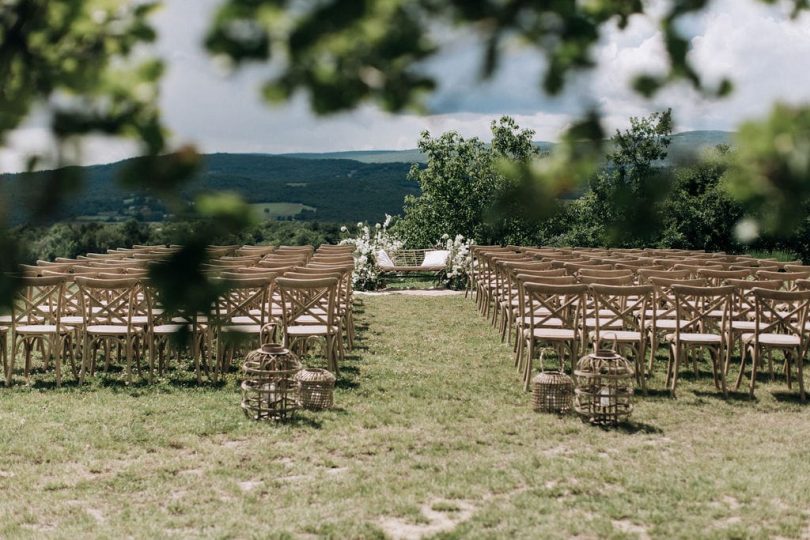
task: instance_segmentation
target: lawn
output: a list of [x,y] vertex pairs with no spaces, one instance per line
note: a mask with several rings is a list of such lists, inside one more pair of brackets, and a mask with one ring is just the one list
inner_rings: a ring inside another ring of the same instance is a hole
[[[810,492],[804,482],[810,475],[810,413],[781,382],[760,385],[755,402],[736,394],[724,402],[713,389],[707,364],[698,378],[685,372],[677,401],[658,390],[639,398],[632,423],[614,431],[595,428],[568,417],[532,413],[512,364],[511,351],[462,296],[416,297],[395,295],[361,297],[358,308],[359,346],[345,362],[336,395],[336,409],[326,413],[304,412],[287,425],[257,424],[242,416],[235,376],[223,386],[196,387],[185,368],[154,385],[123,386],[120,372],[100,377],[82,390],[70,384],[57,391],[43,374],[32,389],[20,385],[0,390],[0,537],[317,537],[356,538],[437,536],[441,538],[648,538],[732,538],[798,537],[810,534]],[[652,389],[662,388],[660,364]]]

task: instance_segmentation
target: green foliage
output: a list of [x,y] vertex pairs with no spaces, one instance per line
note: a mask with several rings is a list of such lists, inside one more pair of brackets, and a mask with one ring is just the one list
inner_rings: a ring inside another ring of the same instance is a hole
[[447,231],[475,239],[480,243],[506,239],[511,242],[525,241],[537,225],[519,215],[507,216],[496,208],[496,202],[512,188],[510,179],[501,174],[501,163],[524,163],[539,154],[538,148],[532,142],[533,130],[522,130],[510,117],[504,117],[491,125],[493,136],[492,143],[488,145],[476,138],[466,139],[454,131],[433,138],[425,131],[419,142],[419,149],[427,156],[427,167],[413,166],[410,176],[419,183],[422,195],[406,197],[404,218],[397,223],[397,232],[409,246],[418,247],[433,246]]
[[[532,4],[522,0],[452,1],[418,0],[334,0],[301,4],[288,0],[257,2],[253,0],[228,0],[221,8],[208,34],[207,45],[210,52],[238,64],[251,60],[272,58],[280,68],[266,83],[265,96],[271,100],[289,99],[297,90],[307,91],[313,110],[328,113],[353,108],[365,101],[373,101],[390,111],[423,106],[424,94],[435,87],[437,82],[420,71],[420,64],[439,51],[434,29],[460,27],[474,34],[484,45],[480,71],[482,77],[489,77],[496,71],[507,40],[516,40],[540,53],[547,61],[541,88],[551,95],[562,91],[569,73],[594,67],[592,51],[602,36],[604,27],[615,22],[623,29],[632,15],[641,14],[654,18],[661,26],[670,67],[667,71],[641,74],[634,85],[639,94],[650,96],[669,83],[685,80],[694,87],[714,95],[724,95],[731,91],[731,81],[723,80],[715,88],[706,88],[688,56],[688,37],[682,33],[680,21],[707,6],[708,0],[677,0],[658,13],[641,0],[601,0],[585,2],[562,0]],[[796,9],[806,9],[806,0],[795,0]]]
[[777,105],[766,120],[743,123],[737,135],[735,157],[728,179],[728,189],[761,223],[765,230],[782,234],[790,233],[806,219],[808,205],[810,201],[810,106],[796,107]]
[[649,245],[660,234],[660,204],[666,197],[670,188],[669,170],[657,165],[666,157],[672,128],[671,111],[666,111],[643,118],[630,118],[630,129],[617,132],[611,140],[611,150],[606,154],[607,166],[591,179],[589,193],[575,202],[575,214],[583,220],[580,224],[586,232],[584,240],[589,240],[588,244],[629,247],[638,247]]
[[723,178],[728,166],[727,162],[728,148],[720,147],[715,154],[704,161],[691,167],[675,170],[672,191],[661,206],[663,229],[658,243],[665,247],[700,249],[731,252],[741,252],[744,247],[735,235],[735,227],[743,217],[743,210],[740,204],[733,200],[723,187]]

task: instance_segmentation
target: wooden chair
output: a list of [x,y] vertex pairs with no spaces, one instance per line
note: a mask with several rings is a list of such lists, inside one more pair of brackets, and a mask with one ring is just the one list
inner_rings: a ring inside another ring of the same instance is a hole
[[810,305],[810,290],[797,290],[789,291],[754,288],[752,292],[756,305],[755,328],[752,333],[743,334],[741,338],[746,348],[741,360],[740,370],[734,389],[739,388],[744,375],[746,359],[751,358],[751,377],[749,395],[754,396],[757,370],[763,353],[767,354],[771,379],[773,381],[773,351],[783,352],[785,359],[785,373],[789,389],[791,385],[791,363],[795,361],[797,368],[801,400],[805,402],[805,394],[803,378],[803,363],[808,344],[807,319],[807,312]]
[[77,276],[75,280],[81,294],[83,325],[80,330],[83,336],[82,359],[79,381],[83,384],[86,372],[94,373],[98,349],[103,345],[105,352],[105,365],[109,366],[112,345],[117,345],[119,361],[123,352],[126,356],[126,383],[132,383],[132,359],[137,356],[137,349],[143,338],[143,329],[132,323],[133,309],[136,291],[140,281],[135,278],[123,278],[112,280],[81,276]]
[[219,374],[225,375],[230,367],[235,351],[247,341],[251,341],[259,345],[269,342],[268,336],[272,336],[275,325],[271,318],[267,308],[267,300],[274,277],[264,275],[252,276],[226,280],[227,291],[219,297],[209,318],[206,338],[213,367],[215,381]]
[[600,314],[595,319],[594,329],[588,334],[596,350],[600,350],[602,342],[609,341],[615,344],[619,351],[629,350],[635,362],[635,372],[637,383],[646,393],[646,379],[644,367],[645,346],[647,342],[646,327],[646,316],[652,300],[654,288],[650,285],[622,285],[618,286],[593,284],[588,289],[593,296],[596,313]]
[[[524,389],[528,390],[530,385],[534,355],[538,347],[545,344],[555,350],[560,361],[561,370],[564,370],[566,350],[570,355],[572,373],[579,346],[582,342],[580,321],[581,315],[580,309],[584,304],[587,287],[581,284],[559,285],[528,282],[523,285],[528,301],[527,311],[529,316],[529,323],[523,330],[521,338],[524,342],[521,351],[526,351],[525,360],[520,362],[523,367]],[[541,369],[543,368],[543,352],[540,355]]]
[[650,375],[653,371],[656,352],[665,335],[671,333],[675,328],[677,323],[676,302],[672,289],[672,285],[703,286],[707,285],[704,279],[693,279],[667,278],[652,276],[647,279],[649,284],[653,285],[654,293],[652,306],[646,315],[647,330],[650,344],[650,353],[647,370]]
[[299,344],[303,353],[310,339],[323,339],[325,344],[325,355],[330,370],[338,374],[338,357],[343,358],[344,354],[339,325],[337,308],[338,278],[294,279],[283,277],[276,280],[282,303],[282,321],[285,346],[291,348]]
[[739,341],[740,357],[745,354],[744,345],[740,339],[743,334],[755,332],[756,327],[755,316],[757,311],[752,290],[756,288],[763,288],[773,290],[777,290],[781,287],[781,283],[777,281],[738,279],[729,279],[726,284],[734,286],[735,290],[732,300],[729,348],[732,354]]
[[[676,324],[673,332],[665,336],[664,341],[670,345],[670,355],[667,371],[667,385],[674,398],[675,394],[680,364],[692,354],[694,370],[697,374],[697,364],[694,354],[704,350],[708,352],[712,361],[714,385],[727,396],[725,376],[729,359],[729,327],[731,319],[730,309],[732,296],[734,292],[734,286],[702,287],[674,284],[672,288],[676,305]],[[719,320],[713,313],[719,310],[725,314]]]
[[11,354],[6,367],[5,376],[6,384],[11,385],[16,357],[21,347],[25,360],[24,373],[26,382],[30,382],[30,371],[33,350],[38,347],[42,354],[47,369],[49,358],[54,357],[56,384],[60,387],[62,379],[62,361],[66,353],[73,360],[72,347],[75,334],[72,328],[64,328],[61,323],[63,292],[66,276],[46,276],[44,277],[23,277],[21,287],[15,297],[11,314]]

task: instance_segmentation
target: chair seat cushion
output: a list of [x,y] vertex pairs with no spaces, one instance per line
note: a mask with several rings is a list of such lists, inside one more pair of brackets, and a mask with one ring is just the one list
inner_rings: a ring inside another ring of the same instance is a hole
[[182,324],[161,324],[163,325],[158,325],[153,328],[153,333],[161,335],[173,334],[178,332],[188,325]]
[[86,332],[90,334],[101,335],[123,335],[139,333],[140,328],[136,327],[133,327],[130,333],[126,325],[88,325],[86,328]]
[[[764,345],[782,347],[798,347],[801,342],[800,337],[796,335],[788,334],[760,333],[759,336],[759,343]],[[754,339],[754,333],[746,333],[741,336],[742,340],[747,343],[753,343]]]
[[[701,344],[718,344],[722,343],[721,335],[701,333],[688,333],[682,332],[680,335],[680,341],[684,343]],[[665,336],[665,341],[673,341],[677,338],[673,332]]]
[[[598,321],[600,327],[603,326],[610,328],[621,328],[623,324],[621,320],[612,320],[609,318],[600,318]],[[597,318],[586,318],[585,321],[585,326],[588,328],[595,328],[597,325]]]
[[756,328],[756,321],[740,320],[732,320],[731,323],[731,329],[735,330],[754,331]]
[[[642,333],[634,331],[612,330],[604,330],[600,332],[600,339],[611,341],[615,340],[619,342],[640,342],[642,339]],[[595,339],[596,333],[592,331],[590,334],[591,340]]]
[[21,325],[15,327],[15,331],[19,334],[52,334],[56,333],[56,326],[48,324],[39,325],[35,324],[36,325]]
[[[549,318],[544,320],[541,318],[547,315],[540,316],[535,316],[535,324],[539,324],[543,327],[559,327],[564,325],[562,319],[556,318]],[[525,316],[518,319],[520,323],[526,326],[531,326],[531,317]]]
[[257,324],[237,324],[235,325],[226,325],[219,328],[219,331],[223,333],[244,334],[261,334],[261,326]]
[[248,316],[236,316],[231,318],[229,322],[233,325],[253,325],[257,324],[257,320],[255,318]]
[[562,340],[564,341],[576,339],[576,333],[573,329],[561,328],[539,327],[531,330],[531,334],[535,339],[558,340]]
[[338,331],[338,326],[333,326],[329,327],[326,325],[308,325],[304,324],[302,325],[294,325],[286,327],[286,333],[291,336],[303,336],[336,334]]
[[[173,317],[170,322],[173,323],[179,324],[192,322],[191,318],[183,317]],[[198,323],[204,324],[208,322],[208,317],[204,315],[201,315],[196,318]]]
[[[655,328],[661,330],[675,329],[677,325],[677,320],[673,319],[660,319],[655,321]],[[651,329],[653,326],[653,321],[646,321],[644,325]],[[688,321],[681,321],[681,328],[688,326]]]
[[60,317],[60,322],[62,325],[73,326],[79,326],[84,324],[85,320],[83,316],[70,315],[72,316],[64,316]]

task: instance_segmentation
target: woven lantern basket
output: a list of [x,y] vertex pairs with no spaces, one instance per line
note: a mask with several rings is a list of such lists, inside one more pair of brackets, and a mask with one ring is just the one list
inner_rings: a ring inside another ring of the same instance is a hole
[[298,384],[298,393],[300,406],[306,409],[318,410],[331,408],[333,405],[333,395],[336,379],[335,375],[325,369],[313,368],[304,368],[296,374],[295,378]]
[[558,371],[549,371],[537,374],[532,380],[532,406],[534,411],[539,412],[564,414],[570,412],[573,404],[574,388],[574,383],[572,379],[565,374]]
[[583,419],[597,425],[615,426],[629,417],[633,409],[632,401],[634,378],[634,369],[627,359],[612,350],[596,350],[578,360],[574,374],[575,384],[574,409]]
[[243,365],[242,400],[241,405],[246,416],[255,420],[285,420],[292,416],[298,405],[298,387],[295,376],[302,367],[296,355],[280,345],[270,344],[248,353]]

